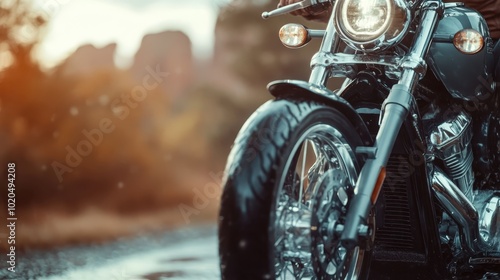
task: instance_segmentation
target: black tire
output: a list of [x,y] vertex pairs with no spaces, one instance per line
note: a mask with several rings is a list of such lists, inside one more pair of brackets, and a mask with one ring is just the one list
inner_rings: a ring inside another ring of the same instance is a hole
[[[277,187],[280,181],[288,159],[293,152],[294,145],[305,131],[317,124],[325,124],[333,127],[342,134],[353,151],[358,146],[362,145],[362,141],[345,116],[335,109],[315,102],[285,100],[281,99],[268,102],[260,107],[245,124],[236,139],[228,160],[219,220],[219,250],[222,279],[236,280],[243,279],[275,279],[271,221]],[[361,159],[356,159],[358,164]],[[355,166],[358,171],[360,166]]]

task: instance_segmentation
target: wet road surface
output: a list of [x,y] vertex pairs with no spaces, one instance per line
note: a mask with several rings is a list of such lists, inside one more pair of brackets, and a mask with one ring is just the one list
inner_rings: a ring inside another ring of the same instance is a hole
[[[164,279],[193,280],[211,280],[220,279],[217,251],[217,243],[216,228],[213,224],[176,230],[154,235],[144,235],[139,237],[120,240],[100,245],[85,245],[46,251],[33,251],[19,254],[15,273],[8,272],[4,263],[0,265],[0,279],[30,280],[34,279],[39,280],[160,280]],[[500,275],[496,274],[483,279],[500,279]],[[387,279],[408,279],[409,274],[403,277],[389,278]]]
[[73,247],[50,251],[40,251],[26,252],[19,255],[15,274],[4,269],[3,263],[0,273],[0,279],[10,279],[23,280],[27,279],[48,280],[155,280],[167,279],[204,280],[220,279],[218,268],[216,226],[201,226],[193,228],[176,230],[167,233],[120,240],[112,243],[97,245]]

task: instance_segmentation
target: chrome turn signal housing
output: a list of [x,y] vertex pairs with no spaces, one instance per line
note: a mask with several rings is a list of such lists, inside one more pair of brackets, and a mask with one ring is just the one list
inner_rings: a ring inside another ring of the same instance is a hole
[[456,48],[461,52],[465,54],[474,54],[480,52],[484,45],[484,39],[482,35],[478,31],[471,29],[463,29],[455,34],[453,39],[453,43]]
[[305,46],[311,39],[308,29],[304,26],[300,24],[291,23],[285,25],[280,29],[279,34],[279,38],[283,45],[289,48],[299,48]]

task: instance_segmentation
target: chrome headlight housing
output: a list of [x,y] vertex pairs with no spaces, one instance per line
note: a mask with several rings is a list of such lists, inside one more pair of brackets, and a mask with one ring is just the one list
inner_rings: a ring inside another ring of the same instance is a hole
[[410,10],[405,0],[338,0],[334,8],[336,29],[343,40],[354,49],[366,52],[385,49],[397,43],[403,38],[407,31],[410,23]]

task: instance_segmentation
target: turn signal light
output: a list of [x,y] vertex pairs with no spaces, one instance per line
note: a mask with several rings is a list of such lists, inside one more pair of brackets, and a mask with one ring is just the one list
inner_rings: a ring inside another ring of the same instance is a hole
[[456,48],[461,52],[465,54],[474,54],[480,52],[484,45],[484,39],[482,35],[478,31],[471,29],[463,29],[455,34],[453,39],[453,43]]
[[308,29],[304,26],[300,24],[295,24],[287,24],[282,27],[279,32],[279,38],[283,45],[289,48],[298,48],[302,47],[308,43],[311,39]]

